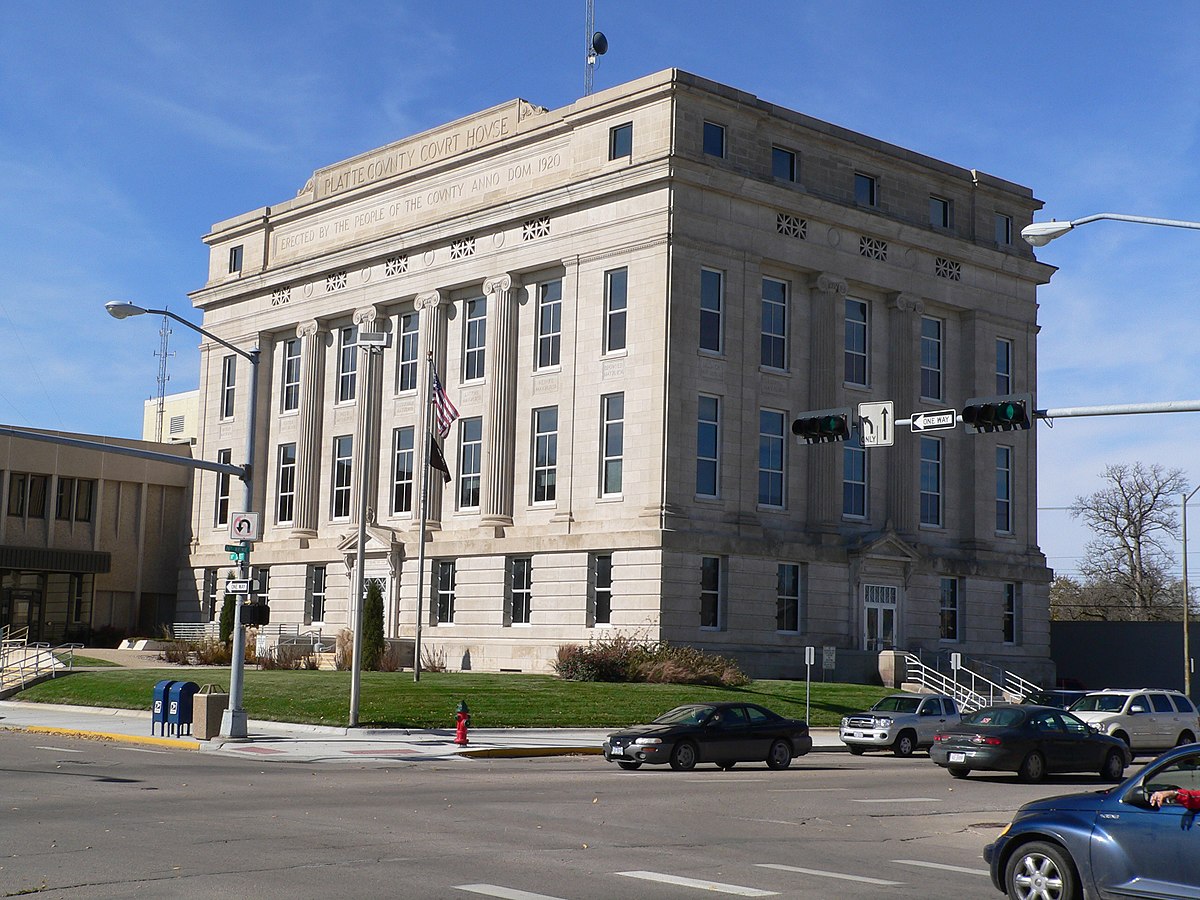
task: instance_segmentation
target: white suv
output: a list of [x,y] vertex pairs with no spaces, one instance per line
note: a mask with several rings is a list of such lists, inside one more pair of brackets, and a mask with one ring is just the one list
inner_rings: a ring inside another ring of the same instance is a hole
[[1182,744],[1194,743],[1200,732],[1200,718],[1193,703],[1179,691],[1143,688],[1139,689],[1108,689],[1091,692],[1073,703],[1069,710],[1083,720],[1103,732],[1125,741],[1133,751],[1158,751]]
[[957,723],[960,717],[956,703],[952,698],[940,695],[902,693],[885,696],[867,712],[853,714],[841,719],[840,736],[852,754],[858,755],[869,749],[891,748],[897,756],[906,757],[919,747],[927,747],[933,745],[935,734],[947,725]]

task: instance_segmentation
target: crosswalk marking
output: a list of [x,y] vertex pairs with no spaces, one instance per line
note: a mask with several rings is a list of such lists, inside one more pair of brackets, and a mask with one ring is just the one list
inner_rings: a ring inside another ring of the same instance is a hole
[[916,860],[898,859],[891,862],[905,865],[936,869],[982,876],[990,876],[989,870]]
[[623,876],[687,887],[691,887],[712,892],[750,897],[778,896],[777,892],[757,889],[743,886],[645,871],[629,871],[616,873]]
[[500,898],[500,900],[561,900],[561,899],[542,894],[523,891],[489,884],[456,885],[456,890],[478,894],[491,897]]
[[755,864],[759,867],[783,871],[858,882],[883,886],[903,886],[904,882],[893,881],[849,874],[812,869],[779,864]]

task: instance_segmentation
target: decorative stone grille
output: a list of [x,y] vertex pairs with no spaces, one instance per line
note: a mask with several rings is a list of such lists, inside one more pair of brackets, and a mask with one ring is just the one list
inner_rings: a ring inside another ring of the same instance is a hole
[[385,277],[391,277],[408,272],[408,256],[405,254],[387,258],[384,265],[384,271]]
[[955,281],[961,281],[961,263],[941,257],[935,257],[935,274],[939,277]]
[[861,256],[872,259],[883,261],[887,261],[888,247],[887,242],[883,240],[860,235],[859,248],[859,252]]
[[338,272],[330,273],[326,275],[326,282],[325,287],[326,293],[329,293],[345,289],[347,285],[347,274],[345,270]]
[[802,240],[806,239],[807,227],[807,221],[791,214],[781,213],[777,213],[777,233],[786,236]]
[[528,241],[549,236],[550,232],[550,216],[543,216],[534,219],[528,220],[523,223],[522,234],[522,241]]
[[284,305],[290,302],[291,294],[291,290],[290,286],[273,289],[271,297],[271,305],[274,307]]
[[450,259],[461,259],[475,255],[475,237],[469,237],[451,242],[450,249]]

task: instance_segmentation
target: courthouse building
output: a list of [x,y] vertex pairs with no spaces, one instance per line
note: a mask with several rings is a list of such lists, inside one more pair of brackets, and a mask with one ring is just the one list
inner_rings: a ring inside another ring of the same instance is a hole
[[[422,584],[422,643],[454,669],[547,671],[560,646],[623,633],[731,654],[754,676],[804,676],[804,647],[835,647],[838,677],[873,671],[878,650],[955,651],[1038,678],[1048,675],[1048,569],[1036,537],[1035,430],[967,436],[962,429],[917,433],[898,427],[893,446],[864,448],[860,441],[799,445],[789,427],[800,412],[892,399],[896,416],[959,407],[970,397],[1033,391],[1036,371],[1036,289],[1051,273],[1016,236],[1040,205],[1028,188],[867,137],[679,70],[667,70],[549,110],[518,99],[316,171],[295,197],[216,224],[205,240],[211,251],[207,284],[191,296],[205,327],[237,347],[262,349],[256,376],[244,360],[211,341],[202,346],[197,457],[243,463],[252,376],[257,378],[253,507],[265,524],[251,561],[266,577],[272,622],[331,633],[348,623],[360,517],[366,515],[365,573],[383,587],[388,636],[413,637]],[[182,578],[180,618],[212,618],[228,567],[229,516],[241,510],[241,486],[207,472],[196,476],[189,567]],[[453,479],[431,479],[424,573],[417,570],[421,464],[428,397],[427,352],[458,414],[441,446]],[[368,364],[358,333],[388,332],[391,343]]]

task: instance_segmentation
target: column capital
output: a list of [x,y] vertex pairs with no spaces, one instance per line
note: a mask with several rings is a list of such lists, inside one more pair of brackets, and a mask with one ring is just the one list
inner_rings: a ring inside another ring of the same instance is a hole
[[432,309],[440,305],[443,301],[443,297],[441,291],[437,290],[427,292],[418,294],[415,298],[414,305],[417,310]]
[[486,295],[502,292],[507,292],[517,287],[521,287],[519,277],[506,273],[485,279],[483,286],[483,293]]
[[353,312],[353,320],[354,324],[360,326],[373,324],[378,316],[378,312],[375,306],[369,306],[357,309]]
[[310,338],[315,336],[324,330],[321,324],[318,320],[315,319],[299,323],[296,330],[297,337],[302,338]]
[[904,292],[898,292],[889,297],[890,306],[902,312],[909,312],[918,314],[922,314],[925,308],[923,300],[919,296]]
[[812,279],[811,284],[815,289],[823,293],[828,293],[840,297],[844,297],[848,292],[848,286],[845,279],[832,273],[819,273]]

